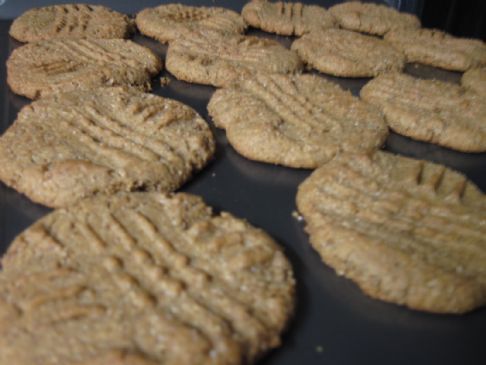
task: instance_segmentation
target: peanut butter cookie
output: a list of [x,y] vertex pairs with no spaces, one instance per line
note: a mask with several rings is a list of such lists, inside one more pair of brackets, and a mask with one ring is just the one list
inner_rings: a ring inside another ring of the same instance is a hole
[[306,221],[306,230],[310,236],[310,241],[325,263],[342,275],[356,282],[365,293],[375,298],[425,311],[441,313],[464,313],[486,304],[486,196],[462,175],[443,166],[432,163],[398,156],[378,151],[372,155],[341,155],[317,170],[298,187],[297,204]]
[[266,233],[227,213],[214,214],[199,197],[183,194],[169,196],[157,193],[133,193],[88,199],[67,208],[57,210],[38,221],[16,238],[3,259],[0,282],[0,364],[87,365],[164,365],[251,364],[264,353],[280,344],[280,335],[293,311],[294,295],[294,281],[291,266],[278,246]]

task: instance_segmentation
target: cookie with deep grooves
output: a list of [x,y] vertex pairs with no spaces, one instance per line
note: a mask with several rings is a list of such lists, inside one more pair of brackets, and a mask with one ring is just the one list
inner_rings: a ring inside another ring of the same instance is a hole
[[298,208],[306,220],[306,230],[310,236],[310,241],[325,263],[342,275],[356,282],[365,293],[375,298],[420,310],[442,313],[464,313],[486,304],[486,196],[462,175],[441,165],[393,155],[381,151],[371,155],[341,155],[317,170],[299,186],[297,197]]
[[421,25],[420,21],[415,15],[401,12],[399,12],[393,8],[385,5],[353,1],[351,2],[346,2],[332,6],[329,10],[341,27],[345,29],[376,35],[383,35],[394,29],[418,29]]
[[268,32],[276,33],[282,35],[295,35],[300,36],[311,31],[315,31],[335,27],[335,22],[333,16],[323,7],[315,5],[306,5],[301,3],[285,2],[272,2],[264,0],[253,0],[245,5],[242,10],[242,15],[246,22],[252,26]]
[[480,94],[486,97],[486,67],[481,68],[472,69],[464,73],[461,79],[461,83],[464,87]]
[[462,71],[486,65],[486,45],[482,40],[455,37],[439,30],[433,29],[419,29],[415,30],[398,30],[390,32],[385,35],[385,40],[389,41],[394,46],[405,54],[408,62],[414,62],[454,71]]
[[129,86],[144,90],[150,89],[150,78],[162,69],[162,62],[152,51],[129,40],[115,39],[62,39],[43,41],[27,44],[14,50],[7,61],[7,81],[13,92],[34,99],[57,92],[86,89],[103,86]]
[[361,89],[360,96],[366,101],[378,107],[383,111],[387,123],[391,129],[400,134],[419,140],[436,144],[465,152],[479,152],[486,151],[486,100],[480,95],[474,92],[468,91],[458,85],[442,81],[418,79],[404,74],[393,73],[381,75],[372,80]]
[[292,73],[301,69],[301,61],[296,53],[285,48],[277,41],[249,36],[223,34],[213,31],[206,31],[202,32],[193,32],[189,35],[173,41],[169,44],[166,61],[166,68],[177,78],[184,81],[211,85],[220,87],[239,77],[251,75],[256,72],[279,73]]
[[127,16],[103,6],[82,4],[65,4],[63,5],[55,5],[31,9],[24,13],[13,22],[9,32],[10,36],[22,42],[30,42],[60,38],[127,38],[132,32],[134,27],[131,19]]
[[169,196],[158,193],[127,193],[88,199],[67,208],[57,210],[36,222],[16,238],[3,258],[0,282],[0,364],[80,365],[85,364],[163,365],[250,364],[264,353],[280,344],[280,335],[293,311],[294,295],[294,280],[291,266],[279,246],[264,232],[225,212],[215,214],[199,197],[183,194]]
[[154,95],[118,88],[103,88],[59,94],[36,101],[20,110],[16,120],[0,138],[0,180],[35,201],[53,207],[65,206],[80,199],[94,195],[139,190],[173,191],[183,184],[195,171],[201,169],[212,156],[215,148],[212,134],[206,122],[191,108],[179,102]]
[[399,71],[403,69],[405,61],[404,55],[389,43],[381,39],[371,36],[363,35],[355,32],[339,29],[329,29],[322,31],[309,33],[293,42],[291,49],[297,52],[300,57],[310,66],[321,72],[341,77],[371,77],[389,71]]
[[361,101],[336,84],[314,75],[256,74],[215,92],[208,105],[208,111],[217,126],[226,130],[227,137],[232,146],[241,154],[249,159],[299,168],[315,168],[331,159],[335,155],[342,151],[369,152],[381,147],[388,134],[388,129],[381,114],[376,108]]
[[136,24],[141,33],[164,43],[177,39],[184,35],[188,31],[202,31],[209,29],[226,33],[242,33],[246,28],[246,24],[239,14],[231,10],[219,7],[189,6],[181,4],[165,4],[157,7],[145,9],[138,13],[136,17]]

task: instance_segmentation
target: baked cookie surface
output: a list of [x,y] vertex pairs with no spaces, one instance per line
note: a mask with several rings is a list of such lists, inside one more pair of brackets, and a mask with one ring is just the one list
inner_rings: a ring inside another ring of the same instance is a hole
[[389,133],[381,114],[377,109],[361,101],[337,85],[318,76],[304,75],[255,74],[228,87],[217,90],[213,95],[208,105],[208,110],[216,126],[225,129],[229,142],[238,152],[249,159],[299,168],[315,168],[331,159],[334,155],[342,151],[368,152],[380,148]]
[[246,28],[246,24],[239,14],[231,10],[219,7],[206,7],[188,6],[180,4],[168,4],[152,8],[145,9],[138,13],[136,17],[136,24],[141,33],[153,38],[163,43],[177,39],[184,35],[187,31],[202,31],[209,29],[226,33],[242,33]]
[[0,138],[0,179],[7,185],[27,195],[30,199],[51,207],[65,206],[83,198],[98,194],[107,194],[123,191],[143,190],[172,191],[178,188],[192,175],[193,171],[201,169],[213,155],[215,146],[212,134],[206,122],[191,108],[179,102],[153,95],[119,88],[103,88],[59,94],[36,101],[22,109],[13,124]]
[[453,71],[465,71],[469,69],[484,66],[486,65],[486,44],[478,39],[472,39],[455,37],[439,30],[433,29],[418,29],[416,30],[398,30],[389,32],[385,35],[385,39],[403,52],[406,56],[408,62],[415,62],[440,68]]
[[312,246],[317,250],[324,262],[338,273],[354,281],[367,294],[375,298],[420,310],[441,313],[463,313],[486,304],[486,196],[462,175],[441,165],[393,155],[379,151],[372,155],[341,155],[318,169],[298,187],[297,206],[304,217]]
[[291,266],[279,247],[266,233],[227,213],[216,214],[198,197],[186,194],[133,193],[88,199],[67,208],[57,210],[35,223],[16,238],[2,261],[3,268],[0,277],[0,364],[24,365],[38,363],[46,365],[69,364],[179,365],[200,364],[249,364],[280,342],[280,335],[293,311],[294,299],[294,281]]
[[242,10],[242,15],[246,22],[252,26],[261,29],[265,31],[282,35],[292,35],[301,36],[306,33],[334,27],[335,24],[333,16],[324,8],[320,6],[289,2],[272,2],[264,0],[254,0],[245,5]]
[[484,68],[471,69],[464,73],[461,79],[461,84],[466,88],[480,94],[484,97],[486,96],[486,67],[482,67]]
[[144,90],[150,89],[150,78],[162,69],[162,62],[152,51],[129,40],[113,39],[82,39],[76,40],[64,39],[37,42],[25,45],[14,50],[7,61],[7,82],[13,92],[34,99],[58,92],[87,89],[104,86],[130,86]]
[[296,53],[285,48],[277,41],[249,36],[237,35],[223,35],[217,32],[209,31],[193,32],[188,36],[170,42],[167,54],[166,67],[176,78],[189,82],[207,84],[220,87],[239,77],[248,76],[256,72],[279,73],[293,73],[301,68],[301,61]]
[[25,12],[12,23],[9,33],[15,39],[22,42],[30,42],[60,38],[127,38],[132,32],[134,27],[131,19],[127,16],[103,6],[82,4],[63,4],[31,9]]
[[345,29],[376,35],[383,35],[394,29],[415,29],[420,27],[420,21],[415,15],[399,12],[390,6],[378,4],[355,2],[346,2],[332,6],[328,11],[333,15],[341,27]]
[[332,75],[342,77],[371,77],[389,71],[399,71],[403,69],[405,61],[404,55],[387,42],[378,38],[340,29],[330,29],[322,31],[309,33],[293,42],[291,49],[297,52],[304,62],[321,72]]
[[390,128],[400,134],[419,140],[436,144],[464,152],[479,152],[486,151],[486,99],[474,92],[467,91],[458,85],[442,81],[418,79],[404,74],[394,73],[381,75],[367,83],[361,90],[360,94],[361,98],[381,109]]

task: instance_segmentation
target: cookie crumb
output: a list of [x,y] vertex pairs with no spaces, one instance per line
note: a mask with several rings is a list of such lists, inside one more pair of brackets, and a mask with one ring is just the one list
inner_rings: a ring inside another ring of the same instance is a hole
[[167,86],[170,82],[171,81],[169,77],[165,76],[164,76],[160,78],[160,85],[163,86]]
[[302,219],[304,219],[302,215],[300,215],[295,209],[292,213],[292,217],[293,217],[298,221],[300,222],[304,220]]

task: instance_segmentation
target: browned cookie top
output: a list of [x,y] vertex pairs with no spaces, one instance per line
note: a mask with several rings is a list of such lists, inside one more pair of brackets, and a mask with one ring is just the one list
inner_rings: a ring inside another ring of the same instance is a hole
[[216,125],[225,129],[229,141],[236,150],[249,159],[301,168],[316,168],[329,160],[336,154],[342,151],[368,152],[380,148],[389,132],[381,114],[377,109],[361,101],[335,84],[317,76],[304,75],[256,74],[224,88],[216,91],[208,104],[208,110]]
[[251,75],[256,72],[279,73],[292,73],[301,69],[301,61],[296,53],[285,48],[276,41],[268,39],[241,35],[222,34],[218,32],[206,30],[207,31],[192,32],[183,37],[173,41],[169,45],[166,62],[166,67],[176,78],[190,82],[208,84],[219,87],[224,85],[239,77]]
[[157,193],[131,193],[85,200],[67,208],[57,210],[38,221],[15,239],[2,261],[3,270],[0,275],[0,365],[8,365],[89,365],[164,365],[249,364],[268,350],[279,345],[280,335],[293,311],[294,295],[294,281],[291,266],[278,246],[266,233],[227,213],[214,214],[199,197],[183,194],[169,196]]
[[486,196],[462,175],[443,166],[380,152],[371,155],[342,155],[315,171],[299,188],[297,199],[298,208],[305,218],[311,243],[320,254],[325,263],[335,269],[337,273],[355,281],[365,293],[373,297],[425,311],[444,313],[462,313],[486,304]]
[[145,9],[138,13],[136,19],[136,23],[141,33],[156,39],[163,43],[179,38],[188,31],[195,31],[209,29],[226,33],[242,33],[247,26],[239,14],[231,10],[219,7],[205,7],[189,6],[181,4],[166,4],[153,8]]
[[272,2],[264,0],[253,0],[244,6],[242,10],[242,16],[250,25],[268,32],[276,33],[282,35],[295,35],[300,36],[308,32],[330,28],[335,25],[334,18],[322,7],[314,5],[305,5],[301,3],[287,2]]
[[400,30],[392,31],[386,34],[385,39],[391,43],[405,54],[408,62],[415,62],[455,71],[462,71],[486,65],[486,44],[478,39],[471,39],[455,37],[439,30],[431,29],[419,29],[415,30]]
[[83,198],[98,194],[138,190],[174,191],[192,175],[193,171],[202,168],[214,153],[214,142],[212,134],[206,123],[194,110],[179,102],[154,95],[118,88],[104,88],[84,91],[75,91],[41,99],[23,108],[13,124],[0,139],[0,179],[8,185],[25,194],[33,200],[52,207],[65,206]]
[[31,42],[59,38],[125,38],[129,36],[133,29],[133,22],[125,15],[117,12],[103,6],[82,4],[66,4],[62,5],[55,5],[31,9],[24,13],[13,22],[9,32],[12,37],[22,42]]
[[321,31],[315,31],[305,35],[293,42],[291,49],[297,52],[304,62],[321,72],[341,77],[371,77],[389,71],[401,71],[405,63],[405,58],[402,52],[396,49],[389,43],[376,37],[364,35],[354,32],[341,29],[328,29]]
[[389,127],[398,133],[420,140],[437,144],[465,152],[477,152],[486,151],[486,99],[474,92],[467,91],[458,85],[440,81],[419,79],[403,74],[393,73],[382,75],[372,80],[361,89],[360,95],[366,101],[379,107],[383,112]]
[[415,15],[399,12],[393,8],[386,5],[375,4],[371,3],[363,3],[355,1],[341,3],[329,8],[330,13],[334,16],[340,26],[346,29],[377,35],[384,35],[389,31],[395,29],[415,29],[420,27],[420,21]]
[[7,82],[15,93],[34,99],[58,92],[93,88],[103,86],[131,86],[143,90],[150,89],[150,78],[161,70],[162,62],[152,51],[129,40],[114,39],[110,40],[102,39],[82,39],[74,40],[65,39],[59,40],[42,41],[28,44],[14,50],[7,61]]

